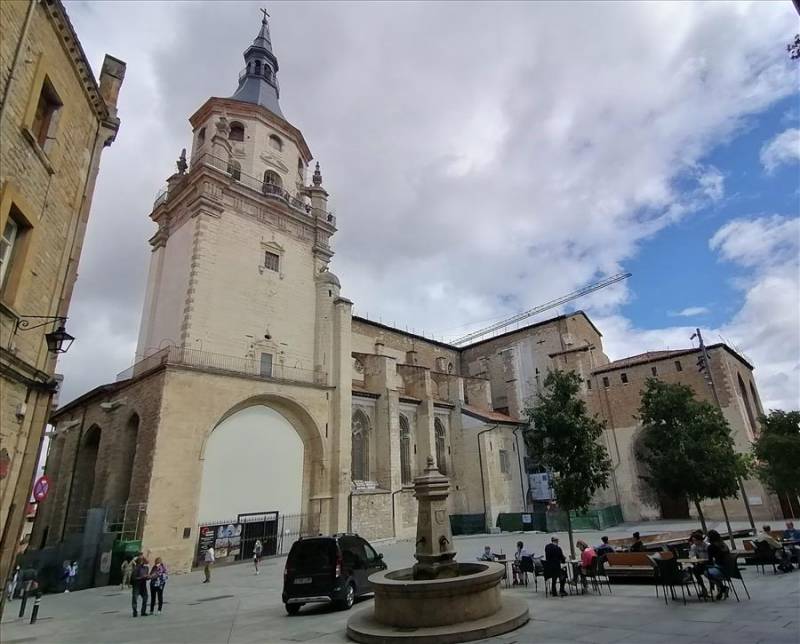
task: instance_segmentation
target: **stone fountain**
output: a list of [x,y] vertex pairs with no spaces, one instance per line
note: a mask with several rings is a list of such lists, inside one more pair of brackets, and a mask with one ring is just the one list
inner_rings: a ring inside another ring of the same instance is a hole
[[422,643],[455,643],[487,638],[511,631],[525,624],[529,619],[527,602],[515,596],[502,597],[500,587],[505,571],[503,565],[492,562],[456,563],[447,504],[449,480],[440,474],[429,456],[424,474],[414,480],[415,493],[418,503],[417,535],[415,553],[416,564],[411,568],[374,573],[370,578],[374,591],[374,606],[367,606],[353,614],[347,625],[347,634],[353,640],[367,644]]

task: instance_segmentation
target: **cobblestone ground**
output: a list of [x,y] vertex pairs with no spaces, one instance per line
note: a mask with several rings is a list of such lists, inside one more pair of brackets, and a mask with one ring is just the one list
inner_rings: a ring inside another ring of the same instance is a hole
[[[165,612],[159,616],[131,619],[130,594],[112,586],[44,597],[37,625],[17,618],[19,600],[10,603],[3,620],[1,639],[4,644],[41,643],[156,643],[345,642],[344,628],[349,614],[324,607],[305,607],[298,617],[287,617],[280,599],[284,558],[263,561],[261,574],[257,577],[246,563],[215,569],[212,584],[202,584],[202,572],[172,576],[167,586]],[[531,621],[520,629],[495,640],[501,642],[556,644],[586,642],[705,644],[800,644],[800,571],[784,575],[747,568],[744,577],[752,598],[705,604],[692,597],[685,607],[681,601],[665,604],[650,585],[613,585],[613,593],[579,595],[566,598],[545,598],[541,582],[537,593],[533,586],[503,590],[529,600]],[[540,554],[551,535],[505,534],[455,539],[460,561],[473,560],[486,544],[510,554],[517,539],[524,539],[527,548]],[[405,567],[411,562],[412,542],[376,544],[390,567]],[[675,524],[651,524],[624,527],[624,535],[638,527],[644,534],[679,527]],[[594,544],[601,534],[581,532],[580,536]],[[623,535],[622,529],[607,531],[612,538]],[[561,544],[566,548],[566,535],[561,534]],[[368,598],[358,605],[372,603]]]

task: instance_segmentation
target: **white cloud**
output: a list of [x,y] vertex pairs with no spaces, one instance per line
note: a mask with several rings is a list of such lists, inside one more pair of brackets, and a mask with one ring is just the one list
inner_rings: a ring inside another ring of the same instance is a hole
[[761,148],[760,156],[761,162],[767,172],[771,173],[778,167],[783,164],[787,164],[800,159],[800,129],[796,128],[789,128],[779,134]]
[[694,306],[685,308],[679,311],[670,312],[669,315],[675,317],[694,317],[708,314],[710,311],[708,307],[700,306]]
[[[792,7],[769,3],[627,3],[598,6],[563,3],[471,4],[469,11],[450,3],[277,3],[272,10],[272,41],[281,66],[281,104],[286,117],[301,130],[319,160],[338,221],[333,268],[359,311],[439,335],[518,312],[621,269],[643,240],[724,195],[724,178],[717,169],[703,164],[703,156],[716,144],[733,136],[744,120],[795,90],[794,72],[779,46],[791,32]],[[135,343],[147,266],[151,200],[190,134],[186,118],[209,97],[233,93],[244,50],[256,32],[260,16],[252,3],[67,3],[71,18],[92,61],[100,61],[105,50],[129,62],[120,98],[121,132],[104,156],[72,312],[76,344],[60,365],[66,376],[64,400],[122,370],[120,349]],[[608,317],[631,295],[624,286],[601,291],[580,303]],[[737,47],[728,47],[730,33],[737,33]]]

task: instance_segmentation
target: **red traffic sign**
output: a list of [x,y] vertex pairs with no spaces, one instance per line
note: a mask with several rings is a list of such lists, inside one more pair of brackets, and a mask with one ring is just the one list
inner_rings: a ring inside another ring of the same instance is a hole
[[36,501],[39,502],[43,501],[46,497],[49,491],[50,483],[48,478],[46,475],[42,475],[36,482],[34,486],[33,495]]

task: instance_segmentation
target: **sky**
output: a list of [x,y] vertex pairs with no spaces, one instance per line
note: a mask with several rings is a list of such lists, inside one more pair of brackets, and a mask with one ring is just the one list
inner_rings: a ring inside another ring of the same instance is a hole
[[[649,350],[688,347],[696,326],[708,343],[725,341],[753,362],[764,408],[800,408],[800,108],[797,61],[791,61],[785,49],[800,26],[791,2],[633,3],[269,2],[272,43],[280,64],[281,106],[286,118],[302,132],[321,168],[338,225],[332,266],[358,314],[446,340],[535,306],[622,270],[633,273],[629,279],[545,315],[583,308],[603,333],[603,348],[612,360]],[[61,403],[113,378],[133,361],[147,274],[152,201],[192,136],[188,118],[209,96],[229,96],[235,91],[243,53],[260,28],[260,4],[247,2],[65,2],[94,71],[98,72],[105,52],[128,62],[119,101],[120,131],[115,144],[104,152],[68,327],[77,340],[58,365],[65,377]]]

